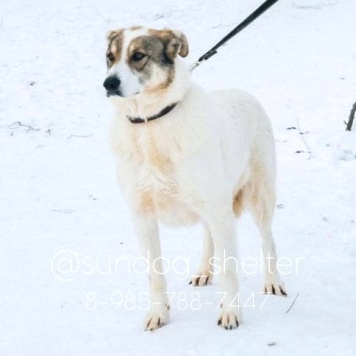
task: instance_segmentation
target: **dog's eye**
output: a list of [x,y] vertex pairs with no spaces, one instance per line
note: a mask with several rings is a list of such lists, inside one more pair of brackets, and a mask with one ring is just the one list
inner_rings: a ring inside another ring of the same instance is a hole
[[112,52],[109,52],[107,55],[107,59],[110,61],[114,61],[115,59],[115,57]]
[[145,56],[146,58],[146,55],[140,52],[136,52],[131,56],[131,60],[136,62],[142,60]]

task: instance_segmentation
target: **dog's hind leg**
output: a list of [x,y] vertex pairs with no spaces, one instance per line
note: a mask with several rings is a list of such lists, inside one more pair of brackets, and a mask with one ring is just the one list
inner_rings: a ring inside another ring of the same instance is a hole
[[147,259],[149,274],[150,304],[149,310],[144,320],[144,329],[150,331],[158,328],[167,323],[169,316],[169,309],[165,278],[163,274],[161,254],[158,226],[157,220],[144,214],[134,214],[134,224],[136,232],[142,251],[144,258]]
[[195,275],[193,275],[191,280],[189,284],[191,284],[194,286],[202,286],[210,284],[212,280],[213,274],[213,267],[212,260],[214,253],[214,246],[210,231],[204,223],[203,227],[204,231],[203,252],[201,263]]
[[274,178],[271,179],[265,169],[261,168],[254,171],[250,180],[243,189],[243,193],[245,201],[259,230],[262,240],[262,249],[264,257],[265,267],[265,278],[264,293],[285,296],[287,295],[286,291],[282,282],[280,279],[277,267],[277,257],[275,244],[272,232],[272,223],[275,206],[275,197]]

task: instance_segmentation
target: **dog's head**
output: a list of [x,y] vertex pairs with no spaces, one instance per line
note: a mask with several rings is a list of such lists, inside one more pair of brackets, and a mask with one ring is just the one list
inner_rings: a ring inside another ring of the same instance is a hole
[[107,96],[120,96],[125,98],[146,92],[154,92],[167,88],[174,79],[175,71],[176,59],[178,55],[184,57],[188,55],[188,45],[187,40],[184,34],[180,32],[166,29],[162,30],[156,30],[139,27],[135,27],[128,29],[120,29],[109,32],[108,37],[108,46],[106,54],[108,71],[108,75],[103,84],[107,92]]

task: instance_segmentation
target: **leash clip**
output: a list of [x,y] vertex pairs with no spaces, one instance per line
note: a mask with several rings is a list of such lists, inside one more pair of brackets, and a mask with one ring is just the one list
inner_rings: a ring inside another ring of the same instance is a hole
[[202,56],[190,67],[190,71],[192,71],[196,68],[202,63],[204,62],[217,53],[217,50],[212,49],[210,50]]

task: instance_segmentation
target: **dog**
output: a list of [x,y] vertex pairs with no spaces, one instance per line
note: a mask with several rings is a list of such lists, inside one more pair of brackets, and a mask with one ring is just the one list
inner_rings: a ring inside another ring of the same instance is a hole
[[[264,110],[254,97],[240,90],[225,90],[208,93],[192,82],[189,69],[180,57],[187,57],[189,50],[187,38],[182,32],[168,29],[159,30],[142,27],[133,27],[110,31],[107,36],[108,44],[106,55],[108,72],[104,84],[107,95],[115,108],[115,115],[111,129],[111,140],[118,167],[118,180],[132,213],[133,225],[143,253],[149,257],[149,276],[150,308],[144,320],[144,329],[153,330],[167,323],[169,316],[169,309],[165,279],[162,273],[161,256],[158,223],[174,225],[201,223],[204,229],[204,250],[199,269],[190,282],[194,286],[202,286],[210,283],[214,274],[218,275],[221,290],[225,295],[218,318],[218,324],[226,329],[233,329],[241,325],[241,312],[234,302],[238,293],[238,281],[236,267],[236,253],[235,219],[245,209],[250,211],[262,237],[262,247],[266,264],[264,293],[286,296],[286,292],[277,270],[275,245],[271,228],[275,205],[275,145],[271,124]],[[218,267],[214,273],[213,266]]]

